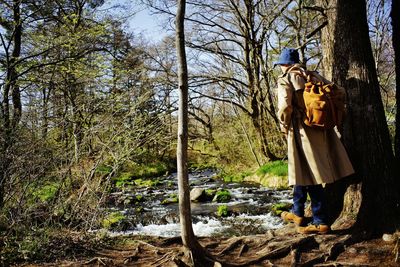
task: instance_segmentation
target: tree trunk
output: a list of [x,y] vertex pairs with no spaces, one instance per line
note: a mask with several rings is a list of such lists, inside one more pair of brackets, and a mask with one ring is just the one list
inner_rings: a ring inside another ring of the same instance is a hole
[[[392,30],[393,46],[395,57],[395,64],[396,86],[396,102],[397,106],[396,113],[396,125],[395,130],[396,128],[395,141],[395,152],[396,162],[399,163],[400,161],[400,0],[392,0],[391,16],[392,22]],[[398,169],[399,169],[398,163],[396,164]]]
[[[356,181],[360,184],[349,187],[346,198],[352,201],[345,201],[343,211],[357,213],[356,229],[370,233],[375,233],[395,226],[398,216],[399,190],[393,170],[394,165],[392,149],[377,77],[368,31],[366,11],[366,4],[364,0],[355,0],[351,1],[343,0],[326,1],[320,0],[319,4],[325,8],[329,25],[322,30],[322,41],[324,56],[325,75],[340,85],[346,88],[347,98],[347,117],[344,127],[344,141],[356,171]],[[329,202],[337,202],[337,197]]]
[[[4,188],[8,175],[9,168],[12,163],[11,150],[12,145],[15,139],[15,131],[21,119],[22,106],[19,86],[17,82],[18,76],[16,62],[20,56],[22,39],[22,24],[20,10],[20,1],[14,0],[13,3],[13,24],[14,26],[12,34],[13,49],[11,55],[11,57],[7,63],[6,78],[3,91],[2,112],[2,133],[3,135],[1,147],[0,184],[0,209],[4,204],[4,199],[5,195]],[[10,111],[10,94],[11,96],[12,105],[13,112]],[[8,47],[4,47],[4,49],[8,49]]]
[[181,236],[183,244],[189,251],[195,261],[201,255],[203,250],[201,246],[198,242],[194,234],[192,225],[190,199],[190,194],[188,178],[187,158],[188,140],[188,74],[185,47],[184,22],[185,10],[185,0],[179,0],[176,18],[176,44],[178,64],[179,99],[178,124],[177,164],[179,199],[179,207],[181,231]]

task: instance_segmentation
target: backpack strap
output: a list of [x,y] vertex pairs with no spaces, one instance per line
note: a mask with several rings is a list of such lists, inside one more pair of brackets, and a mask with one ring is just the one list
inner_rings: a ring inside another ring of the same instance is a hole
[[312,75],[310,71],[308,71],[301,67],[297,65],[295,65],[291,67],[284,73],[286,74],[291,73],[291,72],[299,75],[305,79],[307,83],[308,82],[311,81],[311,75]]

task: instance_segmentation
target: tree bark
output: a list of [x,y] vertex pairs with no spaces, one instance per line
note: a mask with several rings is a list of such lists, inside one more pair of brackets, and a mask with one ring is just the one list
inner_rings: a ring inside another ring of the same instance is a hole
[[[356,229],[370,233],[374,233],[394,227],[398,218],[399,188],[393,170],[394,159],[382,101],[369,37],[366,10],[366,4],[364,0],[356,0],[352,1],[340,0],[329,1],[319,0],[319,4],[325,8],[329,25],[322,30],[322,41],[324,56],[324,72],[327,77],[346,88],[347,98],[347,117],[344,127],[344,141],[356,171],[356,182],[360,182],[359,186],[354,185],[349,188],[346,198],[354,200],[345,202],[342,210],[357,214]],[[334,203],[337,199],[330,199]]]
[[188,74],[186,57],[185,46],[184,24],[185,8],[186,3],[185,0],[179,0],[176,18],[176,44],[178,63],[179,108],[178,113],[178,133],[177,156],[178,185],[179,195],[179,207],[181,231],[181,237],[184,246],[189,249],[194,256],[199,254],[202,249],[195,236],[193,231],[191,215],[190,196],[188,177],[187,157],[188,141]]
[[[392,34],[393,46],[395,57],[395,65],[396,87],[396,102],[397,106],[396,113],[396,121],[395,130],[396,128],[395,137],[395,152],[396,162],[399,163],[400,161],[400,0],[392,0],[391,16],[392,22]],[[396,163],[398,170],[399,172],[399,167]]]
[[[5,195],[4,188],[8,175],[8,170],[12,162],[12,158],[10,155],[12,145],[15,138],[15,131],[21,118],[22,106],[19,86],[17,82],[18,76],[16,62],[20,56],[21,52],[22,38],[22,26],[20,4],[20,0],[13,0],[13,28],[12,37],[13,49],[11,53],[11,57],[7,60],[6,78],[3,91],[2,112],[2,130],[3,138],[1,146],[0,181],[0,209],[4,204],[4,199]],[[10,97],[11,95],[12,107],[12,113],[10,109]],[[8,51],[8,46],[3,48]],[[6,50],[6,56],[8,54]]]

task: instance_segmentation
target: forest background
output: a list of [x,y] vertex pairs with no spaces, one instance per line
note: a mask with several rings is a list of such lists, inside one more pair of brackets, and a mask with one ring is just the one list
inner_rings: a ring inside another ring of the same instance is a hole
[[[82,231],[99,227],[106,213],[101,207],[115,181],[154,177],[176,169],[176,153],[178,84],[174,29],[176,1],[145,1],[127,4],[97,0],[60,0],[56,1],[16,0],[1,0],[0,5],[0,86],[1,90],[0,139],[0,225],[8,244],[22,244],[27,239],[33,252],[54,229],[72,229]],[[323,59],[321,29],[327,28],[326,12],[313,1],[195,1],[188,2],[185,25],[189,72],[189,163],[192,168],[217,168],[225,180],[240,180],[272,161],[286,160],[286,140],[279,131],[276,115],[276,80],[280,72],[272,67],[281,49],[288,46],[298,48],[302,62],[328,76],[330,66]],[[370,40],[380,91],[378,99],[384,107],[385,125],[389,131],[393,150],[395,150],[396,119],[396,81],[389,1],[371,0],[366,3]],[[151,42],[134,30],[127,22],[139,7],[149,9],[164,24],[165,34],[159,41]],[[349,154],[356,160],[355,152]],[[40,241],[30,242],[37,237]],[[362,163],[355,162],[356,168]]]

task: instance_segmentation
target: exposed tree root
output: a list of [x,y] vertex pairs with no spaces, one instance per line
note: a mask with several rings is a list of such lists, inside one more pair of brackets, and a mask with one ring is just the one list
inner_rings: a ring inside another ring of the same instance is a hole
[[138,246],[133,252],[132,254],[125,256],[124,263],[125,264],[126,264],[133,261],[137,261],[139,257],[139,255],[141,251],[140,247]]
[[151,266],[157,267],[160,266],[164,266],[165,263],[171,260],[173,260],[174,256],[174,251],[170,251],[172,252],[169,252],[165,254],[162,257],[151,263]]
[[301,254],[298,248],[297,248],[291,251],[291,267],[296,267],[298,264],[300,260],[300,256]]
[[349,244],[350,241],[351,243],[351,236],[349,235],[347,235],[338,242],[335,243],[329,247],[328,252],[325,258],[325,261],[335,260],[339,254],[345,250],[345,245]]
[[396,244],[393,250],[393,252],[395,256],[394,261],[396,262],[394,263],[399,263],[400,261],[399,257],[400,251],[400,237],[397,237]]
[[110,259],[106,258],[95,257],[95,258],[90,259],[90,260],[85,262],[84,264],[87,265],[97,263],[97,265],[107,266],[107,265],[110,261]]
[[298,265],[298,266],[303,267],[310,267],[315,266],[320,263],[325,262],[325,255],[321,255],[319,256],[318,256],[303,263]]
[[231,242],[223,249],[218,253],[216,254],[218,255],[222,255],[229,251],[233,250],[236,246],[242,243],[243,238],[235,238],[237,237],[233,238]]
[[[350,266],[355,266],[359,267],[361,265],[356,263],[342,262],[331,262],[329,263],[325,263],[313,265],[316,267],[333,267]],[[363,264],[362,265],[363,267],[374,266],[376,266],[377,265]]]
[[248,250],[248,246],[246,244],[242,244],[242,245],[238,253],[237,257],[241,257],[241,256],[243,253],[244,252]]
[[225,263],[224,266],[236,266],[234,267],[242,266],[246,266],[258,263],[265,260],[283,257],[287,255],[291,252],[291,250],[295,249],[301,245],[303,245],[307,243],[307,242],[314,241],[314,238],[311,236],[306,236],[308,237],[303,237],[296,240],[288,245],[282,246],[272,251],[265,250],[261,252],[261,250],[258,254],[260,255],[258,257],[245,261],[237,263]]
[[[165,239],[160,238],[146,242],[136,240],[123,250],[118,249],[103,249],[97,252],[97,257],[81,263],[92,266],[151,266],[206,267],[215,267],[222,266],[227,267],[250,266],[290,266],[295,267],[318,266],[322,267],[341,266],[378,266],[383,262],[387,263],[390,261],[391,266],[397,266],[395,261],[399,262],[399,241],[390,243],[378,239],[374,241],[360,242],[365,240],[359,240],[350,235],[338,235],[334,234],[322,235],[301,235],[296,233],[294,227],[285,229],[278,229],[273,238],[269,235],[262,235],[235,237],[229,239],[199,238],[200,243],[193,249],[183,246],[179,238]],[[377,260],[375,256],[379,257],[382,261]]]

